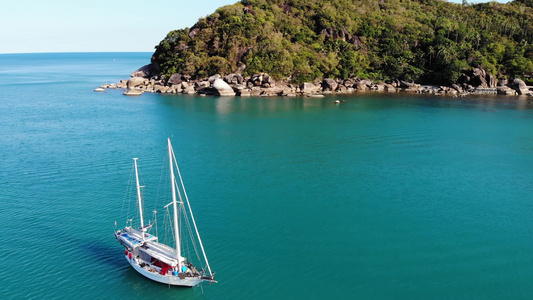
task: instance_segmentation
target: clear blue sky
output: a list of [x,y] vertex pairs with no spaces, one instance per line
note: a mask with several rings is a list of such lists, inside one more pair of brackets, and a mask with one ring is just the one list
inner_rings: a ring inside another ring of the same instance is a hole
[[[218,7],[238,2],[240,0],[217,0],[174,1],[164,0],[155,1],[139,0],[93,0],[89,1],[69,0],[7,0],[0,6],[0,53],[57,52],[153,52],[154,48],[166,35],[171,30],[192,26],[198,19],[215,11]],[[454,0],[451,2],[461,2],[461,0]]]
[[200,17],[204,17],[212,13],[220,6],[236,3],[240,0],[216,0],[173,1],[165,0],[154,1],[142,0],[92,0],[86,1],[70,0],[5,0],[0,7],[0,53],[57,52],[153,52],[155,47],[166,35],[169,31],[194,25]]

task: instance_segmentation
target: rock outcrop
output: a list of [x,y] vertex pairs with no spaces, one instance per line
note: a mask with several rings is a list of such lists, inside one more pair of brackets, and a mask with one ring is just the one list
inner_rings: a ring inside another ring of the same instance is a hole
[[214,89],[215,89],[219,96],[234,96],[236,95],[231,86],[227,83],[221,79],[215,79],[212,85]]
[[514,80],[511,86],[516,90],[518,94],[523,95],[529,93],[529,89],[528,87],[523,80],[519,79],[514,79]]
[[135,76],[127,80],[121,80],[120,83],[103,85],[95,90],[101,92],[109,88],[121,88],[125,89],[124,95],[139,95],[144,92],[161,93],[175,93],[209,95],[226,96],[263,96],[267,97],[274,96],[282,96],[293,97],[298,95],[313,96],[319,96],[323,94],[340,94],[369,91],[376,92],[405,92],[440,95],[462,96],[470,94],[533,95],[533,91],[521,79],[515,79],[511,83],[506,79],[499,80],[479,67],[470,71],[464,71],[458,83],[448,87],[442,86],[421,85],[416,83],[399,80],[375,83],[368,79],[350,78],[343,80],[330,78],[294,85],[287,80],[276,81],[268,73],[259,73],[246,77],[238,73],[232,73],[223,77],[219,73],[203,79],[191,80],[189,76],[174,74],[166,81],[154,76],[150,78]]
[[148,78],[153,76],[153,67],[151,63],[140,68],[131,74],[131,77],[137,77]]
[[146,79],[142,77],[133,77],[127,81],[127,88],[130,89],[143,85],[146,83],[147,79]]

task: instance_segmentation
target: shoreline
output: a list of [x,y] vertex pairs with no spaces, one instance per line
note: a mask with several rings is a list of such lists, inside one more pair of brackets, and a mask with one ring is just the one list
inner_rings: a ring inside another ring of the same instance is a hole
[[322,97],[326,95],[348,95],[363,92],[392,93],[411,93],[441,96],[462,97],[469,95],[496,95],[519,96],[523,95],[533,97],[533,87],[525,85],[521,79],[515,79],[510,85],[505,81],[500,81],[497,86],[493,81],[490,88],[486,83],[479,86],[474,86],[465,82],[461,85],[455,84],[451,86],[425,85],[397,80],[388,83],[384,82],[375,83],[368,79],[359,79],[355,78],[344,80],[337,80],[329,78],[298,84],[292,84],[285,80],[277,82],[266,73],[260,73],[245,77],[239,74],[230,74],[224,77],[218,74],[212,76],[207,79],[192,80],[186,76],[175,74],[168,80],[159,79],[157,75],[149,77],[136,70],[130,79],[114,83],[101,85],[93,91],[98,92],[103,92],[107,89],[124,89],[123,94],[129,96],[138,96],[145,93],[180,94],[194,94],[202,96],[276,97],[295,97],[299,96],[316,97]]

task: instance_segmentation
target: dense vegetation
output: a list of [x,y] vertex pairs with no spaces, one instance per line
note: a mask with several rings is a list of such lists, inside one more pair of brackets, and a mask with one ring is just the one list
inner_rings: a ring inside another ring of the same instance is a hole
[[212,14],[199,20],[193,27],[172,31],[157,45],[152,61],[158,73],[167,76],[177,73],[186,74],[196,78],[202,78],[216,73],[227,74],[245,66],[243,73],[249,75],[259,72],[266,72],[277,79],[290,77],[292,82],[301,82],[328,77],[345,79],[351,77],[367,78],[375,80],[399,79],[424,83],[448,84],[456,81],[464,68],[480,67],[499,77],[522,77],[533,73],[533,0],[518,0],[505,4],[493,2],[478,4],[457,4],[437,0],[244,0],[236,4],[222,7]]

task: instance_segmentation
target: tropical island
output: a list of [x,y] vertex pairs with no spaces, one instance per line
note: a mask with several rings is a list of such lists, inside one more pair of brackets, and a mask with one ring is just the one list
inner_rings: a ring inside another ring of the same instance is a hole
[[173,30],[157,45],[150,63],[133,73],[131,79],[101,88],[120,87],[134,94],[148,92],[230,95],[292,96],[297,94],[346,93],[363,90],[424,92],[450,94],[481,93],[515,95],[533,95],[529,87],[533,84],[533,0],[515,0],[505,4],[494,2],[470,4],[465,0],[461,5],[440,0],[322,0],[311,2],[300,0],[243,0],[235,4],[221,7],[189,28]]

